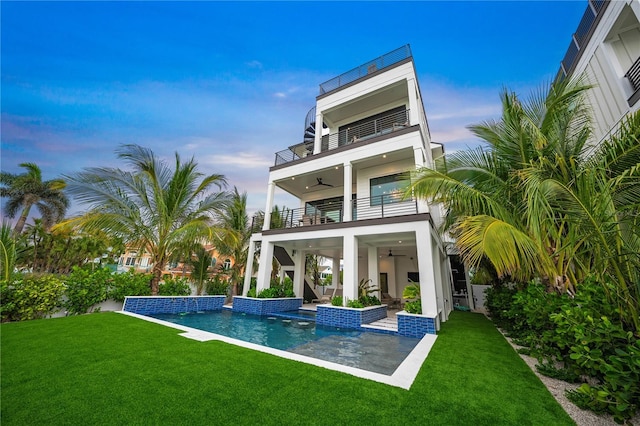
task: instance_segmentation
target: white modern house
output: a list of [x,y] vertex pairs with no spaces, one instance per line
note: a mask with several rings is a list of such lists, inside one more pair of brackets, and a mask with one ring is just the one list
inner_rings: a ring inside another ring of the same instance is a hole
[[[276,154],[274,165],[270,167],[267,187],[266,216],[262,229],[254,233],[250,241],[249,258],[260,248],[258,271],[246,270],[243,296],[247,295],[252,274],[257,276],[257,291],[270,287],[273,256],[292,274],[296,296],[305,297],[305,255],[310,252],[332,260],[334,272],[343,264],[343,285],[338,284],[339,274],[333,274],[333,286],[341,288],[345,303],[358,298],[358,282],[371,279],[371,286],[400,299],[405,286],[412,282],[420,284],[423,316],[433,319],[437,326],[447,319],[452,307],[451,269],[445,248],[435,229],[441,220],[440,207],[415,198],[403,196],[410,181],[408,173],[419,167],[431,167],[434,155],[442,155],[442,145],[431,143],[429,129],[410,47],[406,45],[321,84],[315,107],[307,115],[303,140]],[[277,219],[268,217],[274,206],[274,192],[283,190],[297,199],[298,203],[279,212]]]
[[595,87],[587,93],[594,110],[594,128],[593,143],[597,144],[617,129],[621,121],[627,114],[637,111],[640,105],[640,0],[589,0],[584,14],[576,31],[573,36],[560,68],[557,78],[584,76]]

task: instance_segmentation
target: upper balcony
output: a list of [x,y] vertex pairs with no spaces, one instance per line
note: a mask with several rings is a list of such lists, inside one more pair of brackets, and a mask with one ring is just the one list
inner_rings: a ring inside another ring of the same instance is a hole
[[320,96],[338,89],[373,73],[391,66],[412,56],[410,47],[408,44],[363,64],[351,70],[320,84]]
[[[369,120],[364,120],[342,129],[335,133],[322,136],[321,144],[321,153],[326,152],[341,147],[359,143],[375,137],[391,134],[410,126],[410,111],[406,109],[377,116]],[[275,160],[275,166],[293,162],[313,155],[314,145],[314,141],[308,141],[292,146],[285,150],[276,153]]]

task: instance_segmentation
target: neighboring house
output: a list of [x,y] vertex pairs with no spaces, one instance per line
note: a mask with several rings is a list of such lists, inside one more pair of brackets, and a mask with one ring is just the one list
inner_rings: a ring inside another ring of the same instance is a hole
[[[142,273],[151,273],[153,267],[153,263],[150,255],[146,251],[131,247],[127,247],[125,251],[120,257],[117,268],[117,272],[125,272],[132,268],[137,272]],[[224,271],[230,269],[233,264],[233,258],[226,256],[221,256],[212,245],[205,245],[205,249],[211,254],[212,258],[211,266],[212,270],[224,274]],[[183,276],[187,277],[191,275],[190,266],[182,262],[168,262],[163,271],[163,276],[179,277]]]
[[594,128],[593,143],[598,144],[616,130],[621,120],[629,113],[637,111],[640,106],[640,44],[640,0],[620,0],[616,1],[590,0],[580,23],[574,35],[563,60],[557,78],[573,77],[584,75],[589,83],[596,86],[587,93],[594,110]]
[[[315,107],[307,115],[303,141],[275,154],[275,165],[270,167],[265,212],[272,212],[276,188],[297,197],[299,204],[279,212],[276,229],[270,229],[270,220],[265,220],[261,232],[254,233],[250,241],[249,259],[260,246],[260,258],[257,276],[257,291],[269,287],[273,259],[290,258],[295,293],[302,298],[305,290],[304,264],[305,254],[312,253],[332,260],[332,270],[339,271],[342,258],[343,268],[343,294],[346,300],[358,299],[358,281],[370,279],[371,285],[399,298],[410,281],[420,282],[423,315],[445,321],[452,308],[449,260],[435,226],[441,221],[440,207],[414,198],[403,199],[403,194],[410,182],[407,173],[419,167],[433,166],[433,150],[442,155],[442,145],[432,144],[410,47],[406,45],[321,84]],[[248,264],[243,295],[247,295],[252,269]],[[332,274],[335,287],[340,274]]]

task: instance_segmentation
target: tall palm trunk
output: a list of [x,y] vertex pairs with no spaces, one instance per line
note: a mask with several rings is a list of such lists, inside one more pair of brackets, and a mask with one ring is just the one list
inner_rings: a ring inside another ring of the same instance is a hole
[[30,209],[32,204],[25,204],[25,206],[22,211],[20,216],[17,221],[13,231],[13,234],[14,238],[18,237],[22,232],[26,222],[29,215]]
[[152,270],[153,275],[150,284],[151,291],[151,295],[156,296],[159,292],[159,283],[162,277],[162,271],[164,268],[164,262],[154,262],[154,266]]

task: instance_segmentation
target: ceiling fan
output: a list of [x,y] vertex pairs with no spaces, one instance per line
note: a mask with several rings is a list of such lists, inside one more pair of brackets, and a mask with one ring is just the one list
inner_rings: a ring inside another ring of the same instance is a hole
[[393,254],[391,249],[389,249],[388,257],[398,257],[407,256],[405,255],[399,254],[401,255],[395,254],[395,255]]
[[334,187],[334,185],[326,183],[323,183],[323,178],[319,177],[317,177],[316,180],[317,180],[317,184],[316,184],[311,187],[320,186]]

